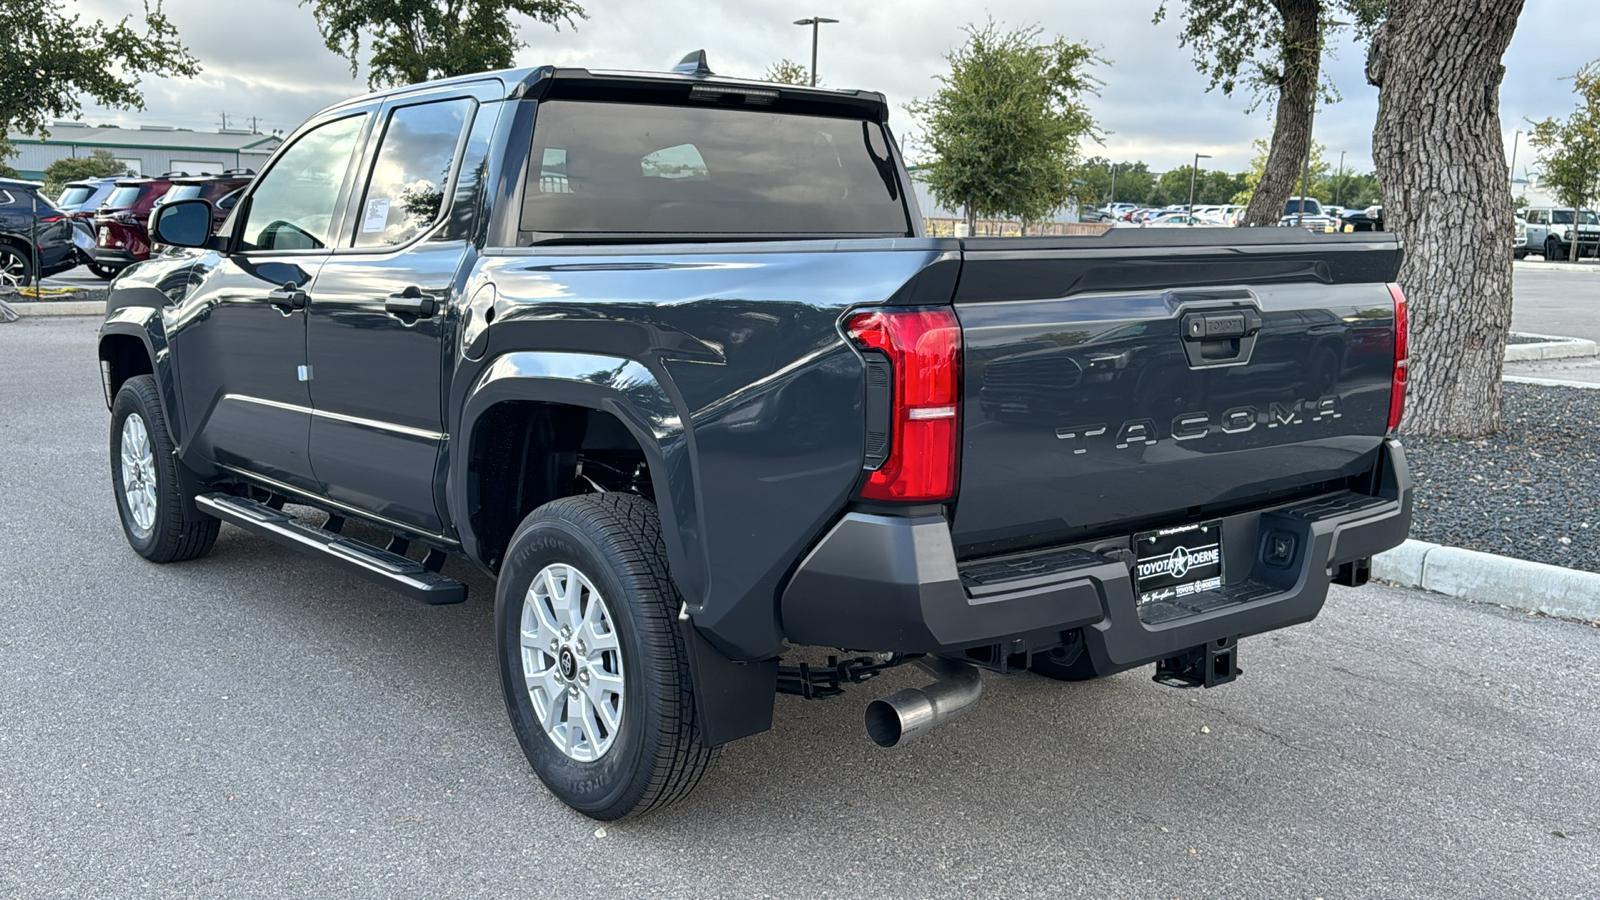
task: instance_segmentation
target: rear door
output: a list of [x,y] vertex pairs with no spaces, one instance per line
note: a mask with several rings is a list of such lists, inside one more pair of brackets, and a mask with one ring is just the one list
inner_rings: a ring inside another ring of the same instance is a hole
[[1386,285],[1398,267],[1398,245],[1388,236],[1313,237],[1295,229],[1265,229],[1254,232],[1114,232],[1098,239],[968,240],[955,302],[964,342],[963,454],[954,534],[968,555],[1173,525],[1298,493],[1366,471],[1386,429],[1393,354],[1393,306]]
[[454,92],[411,96],[385,104],[358,191],[354,191],[341,247],[322,268],[309,310],[308,354],[312,371],[311,398],[316,410],[310,437],[315,470],[326,496],[412,528],[440,533],[441,518],[435,498],[435,474],[445,438],[442,379],[455,320],[452,305],[455,284],[468,250],[467,234],[443,220],[480,104],[468,88],[456,87]]

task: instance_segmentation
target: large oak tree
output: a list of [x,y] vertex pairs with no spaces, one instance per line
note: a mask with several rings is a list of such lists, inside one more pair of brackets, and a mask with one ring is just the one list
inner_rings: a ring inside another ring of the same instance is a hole
[[3,136],[18,133],[45,134],[52,119],[78,118],[85,97],[98,105],[126,109],[143,109],[144,101],[140,86],[142,77],[150,75],[195,75],[201,68],[180,41],[160,2],[146,6],[141,16],[126,16],[112,24],[97,20],[86,23],[59,0],[0,0],[0,139],[0,163],[11,154]]
[[[1337,96],[1321,79],[1321,62],[1327,35],[1338,28],[1353,27],[1361,34],[1369,33],[1383,17],[1389,0],[1183,0],[1181,43],[1192,48],[1196,67],[1211,78],[1211,87],[1231,96],[1240,86],[1256,92],[1256,102],[1275,100],[1274,129],[1264,171],[1241,224],[1265,226],[1278,224],[1288,198],[1295,193],[1311,139],[1315,104],[1320,97],[1330,100]],[[1159,23],[1167,11],[1164,0],[1155,17]]]
[[1393,0],[1388,16],[1370,43],[1366,76],[1379,90],[1378,118],[1374,132],[1374,157],[1383,187],[1386,229],[1399,232],[1406,248],[1399,280],[1410,301],[1410,389],[1404,427],[1409,433],[1459,437],[1483,436],[1501,428],[1503,356],[1511,320],[1513,214],[1499,109],[1499,89],[1505,71],[1501,62],[1522,10],[1524,0]]

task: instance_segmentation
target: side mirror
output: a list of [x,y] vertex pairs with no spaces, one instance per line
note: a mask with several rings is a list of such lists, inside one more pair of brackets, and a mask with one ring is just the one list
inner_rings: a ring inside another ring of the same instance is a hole
[[204,199],[190,199],[159,205],[152,211],[149,222],[149,232],[154,242],[184,247],[205,247],[211,235],[212,213],[210,204]]

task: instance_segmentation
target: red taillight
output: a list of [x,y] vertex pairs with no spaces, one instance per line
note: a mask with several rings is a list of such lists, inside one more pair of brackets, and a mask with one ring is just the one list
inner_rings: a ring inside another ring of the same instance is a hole
[[1407,300],[1398,284],[1389,284],[1389,289],[1394,305],[1394,356],[1391,398],[1388,421],[1388,431],[1392,434],[1399,428],[1404,411],[1409,363]]
[[58,215],[59,216],[51,216],[40,219],[41,224],[53,223],[62,220],[67,217]]
[[959,456],[960,425],[959,421],[961,332],[953,311],[942,308],[925,310],[898,310],[856,314],[848,320],[847,331],[866,348],[883,352],[890,362],[892,402],[890,446],[885,460],[868,478],[861,496],[874,500],[926,502],[947,500],[954,496]]

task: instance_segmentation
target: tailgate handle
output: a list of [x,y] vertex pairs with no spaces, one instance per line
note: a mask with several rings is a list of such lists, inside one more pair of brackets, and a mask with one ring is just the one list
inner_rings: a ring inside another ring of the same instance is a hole
[[1253,308],[1188,313],[1179,320],[1185,352],[1191,368],[1244,364],[1248,362],[1262,323],[1260,315]]

